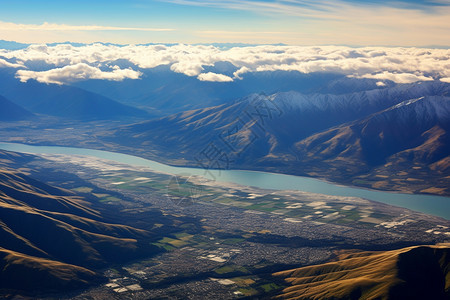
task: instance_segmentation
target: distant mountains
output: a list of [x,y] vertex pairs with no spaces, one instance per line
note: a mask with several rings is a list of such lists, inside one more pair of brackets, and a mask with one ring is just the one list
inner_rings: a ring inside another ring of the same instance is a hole
[[[399,85],[387,80],[348,78],[342,75],[329,73],[302,74],[298,72],[258,72],[245,74],[245,78],[231,82],[203,82],[196,78],[173,72],[167,65],[144,71],[142,79],[117,82],[94,80],[74,83],[75,86],[42,84],[32,80],[24,84],[15,78],[15,69],[0,69],[0,95],[38,116],[54,116],[61,119],[87,122],[101,120],[124,121],[114,130],[99,127],[91,144],[109,150],[122,151],[172,164],[216,168],[243,168],[317,177],[345,184],[397,191],[450,195],[448,119],[448,98],[450,94],[450,84],[436,80]],[[232,64],[222,62],[208,68],[231,76],[236,69]],[[120,68],[127,68],[131,62],[115,61]],[[208,154],[208,147],[215,149],[215,159]],[[251,93],[260,89],[269,93]]]
[[[98,80],[91,80],[73,83],[74,85],[90,91],[104,95],[112,99],[139,107],[143,107],[155,114],[162,116],[189,110],[225,104],[253,93],[262,93],[271,94],[284,91],[294,91],[306,94],[317,93],[328,94],[340,94],[382,88],[376,85],[377,80],[371,79],[361,79],[347,78],[341,74],[325,73],[316,73],[306,74],[295,71],[273,71],[249,73],[243,75],[242,79],[231,82],[211,82],[201,81],[196,78],[173,72],[169,66],[162,66],[151,69],[140,70],[143,74],[140,80],[125,80],[121,82]],[[216,72],[232,77],[237,68],[230,63],[221,62],[209,67],[205,68],[204,72]],[[138,68],[128,62],[117,61],[116,64],[123,68],[131,67]],[[395,86],[394,82],[386,81],[386,87]]]
[[[370,166],[374,166],[385,163],[388,158],[405,150],[410,149],[408,153],[415,159],[430,163],[437,161],[447,156],[450,149],[446,134],[450,129],[450,97],[443,97],[432,96],[408,100],[402,102],[385,110],[356,121],[335,127],[331,129],[311,136],[296,144],[297,149],[307,156],[322,160],[328,160],[332,157],[342,159],[359,158],[361,162]],[[432,148],[423,149],[428,146]]]
[[0,95],[0,121],[16,121],[29,119],[35,116],[32,113],[21,107],[20,106],[13,103],[4,97]]
[[15,98],[16,102],[36,113],[72,119],[91,120],[103,120],[130,117],[149,117],[145,111],[126,105],[120,103],[100,95],[82,90],[78,88],[67,86],[55,86],[45,85],[34,82],[23,84],[27,87],[20,88],[23,94]]
[[[71,88],[78,87],[84,91],[93,93],[88,97],[102,96],[129,106],[134,106],[150,112],[152,116],[163,116],[183,111],[225,104],[253,93],[263,92],[267,94],[290,91],[294,91],[306,94],[316,93],[327,94],[341,94],[396,86],[394,82],[387,80],[382,81],[383,85],[379,86],[379,79],[366,79],[348,78],[343,74],[320,72],[306,74],[295,71],[269,71],[251,72],[243,74],[232,82],[217,82],[201,81],[196,77],[174,72],[168,64],[149,69],[141,69],[136,65],[124,59],[118,59],[112,63],[122,69],[131,68],[143,73],[139,80],[126,79],[122,81],[95,80],[93,79],[69,83]],[[16,76],[17,69],[9,68],[0,68],[0,93],[16,103],[22,104],[23,98],[38,97],[42,93],[42,89],[34,90],[35,86],[29,86],[22,84]],[[203,72],[210,72],[223,74],[233,78],[238,68],[229,62],[218,62],[211,66],[205,66]],[[57,66],[37,60],[27,62],[26,67],[35,71],[45,71]],[[43,99],[47,98],[48,90],[43,93]],[[51,115],[55,115],[55,111],[50,111]],[[44,107],[42,113],[47,113]],[[53,97],[52,92],[49,97]],[[51,89],[48,85],[47,89]]]
[[97,120],[107,120],[129,118],[147,118],[151,115],[143,110],[117,102],[104,96],[84,90],[80,88],[70,86],[51,84],[42,84],[33,80],[23,83],[13,77],[10,70],[2,70],[0,73],[0,80],[2,80],[2,84],[0,84],[0,93],[16,104],[21,106],[34,113],[84,121]]
[[284,289],[277,299],[407,299],[449,299],[450,295],[450,244],[444,244],[433,246],[417,246],[396,250],[381,252],[359,252],[340,255],[339,260],[320,265],[310,266],[291,270],[273,274],[284,279],[293,286]]
[[[423,82],[342,95],[324,94],[305,95],[295,92],[253,95],[235,102],[207,108],[183,112],[166,117],[119,128],[113,134],[104,137],[106,141],[141,149],[148,149],[161,154],[168,162],[177,160],[182,164],[198,165],[203,160],[202,166],[252,169],[328,178],[335,181],[378,188],[446,194],[450,193],[448,179],[443,179],[448,172],[450,149],[448,134],[450,128],[449,101],[450,84],[439,82]],[[212,162],[204,154],[211,143],[220,152],[222,164]]]
[[103,281],[102,276],[93,271],[111,264],[151,255],[159,250],[148,242],[151,232],[124,225],[110,223],[110,217],[105,216],[99,206],[70,191],[48,185],[9,167],[13,164],[19,164],[23,160],[30,160],[27,156],[0,150],[0,289],[11,289],[25,292],[67,290],[84,287]]
[[26,48],[31,45],[29,44],[20,43],[13,41],[0,40],[0,49],[13,50],[18,50]]
[[[438,180],[450,173],[450,98],[433,96],[414,99],[404,101],[390,108],[353,122],[338,126],[314,135],[295,143],[295,150],[302,165],[308,165],[311,170],[326,169],[337,176],[351,176],[362,171],[373,173],[368,180],[373,180],[373,187],[381,188],[392,187],[394,181],[406,179],[421,185],[421,180],[430,181],[432,177]],[[439,187],[434,186],[424,192],[447,192],[446,181],[435,182]]]
[[424,96],[445,95],[450,94],[450,85],[438,82],[430,83],[412,84],[386,89],[340,95],[324,94],[305,95],[297,92],[284,92],[271,95],[255,94],[223,105],[188,111],[121,128],[117,132],[118,136],[124,137],[139,134],[131,139],[137,143],[151,140],[158,141],[158,137],[166,137],[156,143],[162,146],[176,146],[180,149],[191,148],[201,140],[212,140],[227,129],[231,129],[235,124],[245,122],[245,129],[263,129],[265,138],[273,135],[278,144],[289,144],[331,127],[363,118],[400,103],[405,100],[417,98]]

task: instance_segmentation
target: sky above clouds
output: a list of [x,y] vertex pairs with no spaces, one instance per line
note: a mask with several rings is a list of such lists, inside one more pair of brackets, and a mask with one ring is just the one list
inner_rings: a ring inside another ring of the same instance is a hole
[[29,43],[46,43],[67,41],[88,43],[105,42],[124,44],[159,43],[232,43],[310,45],[394,46],[413,46],[420,47],[433,46],[450,47],[450,0],[440,0],[385,1],[377,0],[362,1],[344,0],[145,0],[79,0],[75,1],[33,0],[1,0],[0,5],[0,39]]

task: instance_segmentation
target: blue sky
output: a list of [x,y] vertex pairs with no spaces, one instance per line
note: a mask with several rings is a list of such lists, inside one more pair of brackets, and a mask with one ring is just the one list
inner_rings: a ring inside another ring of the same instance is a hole
[[360,1],[298,0],[281,0],[277,1],[263,0],[161,0],[157,1],[147,0],[86,0],[70,1],[0,0],[0,39],[22,42],[44,43],[69,41],[78,42],[149,43],[256,43],[260,44],[279,43],[298,45],[326,45],[335,44],[361,46],[450,46],[450,0],[383,1],[379,0]]

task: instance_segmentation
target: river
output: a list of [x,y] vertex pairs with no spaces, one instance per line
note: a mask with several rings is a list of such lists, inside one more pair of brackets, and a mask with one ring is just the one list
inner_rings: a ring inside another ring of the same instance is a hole
[[267,189],[286,190],[299,190],[307,192],[318,193],[329,195],[359,197],[388,204],[402,207],[421,212],[441,217],[450,220],[450,198],[438,196],[417,194],[407,194],[366,189],[339,185],[312,178],[256,171],[238,170],[210,170],[207,172],[201,168],[174,167],[138,157],[130,155],[104,151],[80,148],[52,146],[35,146],[13,143],[0,143],[0,149],[24,153],[37,154],[57,154],[84,155],[96,158],[106,159],[118,162],[132,165],[149,167],[153,170],[173,174],[177,174],[184,173],[202,176],[222,182],[228,182]]

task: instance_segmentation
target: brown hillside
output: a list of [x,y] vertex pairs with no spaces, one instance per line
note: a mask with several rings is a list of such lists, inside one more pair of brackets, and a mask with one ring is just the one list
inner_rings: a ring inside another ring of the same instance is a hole
[[437,299],[449,299],[450,293],[450,244],[443,244],[434,246],[415,246],[397,250],[378,252],[364,252],[341,255],[338,261],[286,271],[275,273],[275,276],[284,277],[292,286],[285,289],[277,298],[284,299]]

